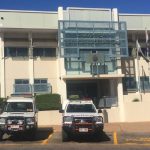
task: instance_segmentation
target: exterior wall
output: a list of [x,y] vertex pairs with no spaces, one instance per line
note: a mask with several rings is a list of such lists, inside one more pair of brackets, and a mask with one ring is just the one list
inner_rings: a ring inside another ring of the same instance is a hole
[[[58,68],[59,74],[58,72],[59,79],[57,83],[58,85],[58,92],[61,96],[61,102],[63,105],[63,107],[65,102],[66,104],[67,99],[67,95],[66,82],[67,81],[63,80],[63,76],[66,75],[65,65],[65,61],[64,63],[65,59],[64,58],[60,58],[59,56],[59,60],[58,62],[59,70]],[[58,9],[58,20],[63,20],[64,18],[63,9],[64,8],[60,7]],[[59,49],[59,55],[60,53],[60,47]],[[59,43],[58,45],[60,46]]]
[[6,96],[5,81],[5,66],[4,51],[4,38],[2,32],[0,35],[0,84],[1,88],[0,91],[0,95],[1,97],[5,97]]
[[[8,89],[6,91],[6,96],[11,95],[13,91],[13,86],[15,78],[16,79],[30,79],[29,74],[29,60],[27,57],[26,59],[20,58],[14,58],[16,59],[10,58],[6,58],[5,61],[5,83],[6,87],[4,88]],[[47,78],[49,83],[52,85],[52,91],[53,93],[57,93],[58,92],[58,88],[56,83],[57,83],[58,78],[57,77],[58,72],[57,71],[57,58],[53,58],[45,59],[43,57],[43,60],[39,58],[38,57],[35,61],[34,59],[34,67],[33,65],[34,71],[34,78]]]
[[150,116],[150,111],[149,107],[150,105],[150,101],[145,101],[143,102],[128,102],[124,103],[125,109],[125,115],[126,113],[125,119],[126,117],[125,121],[128,122],[139,122],[146,121],[150,121],[149,114]]
[[149,72],[150,74],[148,67],[148,63],[141,57],[139,62],[140,76],[149,76]]
[[85,21],[89,20],[87,21],[111,21],[112,17],[111,19],[111,9],[98,9],[82,8],[68,8],[67,10],[63,12],[64,18],[64,20],[76,20],[80,21],[79,20]]
[[58,68],[57,63],[58,59],[56,58],[43,58],[43,59],[38,57],[35,61],[34,59],[34,78],[48,78],[48,84],[49,82],[52,86],[52,91],[53,93],[57,93],[58,92],[57,81],[58,80],[57,76],[58,72],[57,71],[57,66]]
[[145,30],[146,27],[148,31],[149,29],[150,31],[150,15],[148,14],[149,15],[145,14],[119,14],[119,19],[120,21],[124,21],[128,24],[127,25],[128,30]]
[[15,59],[10,58],[6,58],[5,61],[5,84],[6,92],[6,96],[10,96],[8,95],[12,94],[13,90],[13,86],[15,78],[16,79],[29,79],[29,74],[28,63],[28,59],[25,59],[21,58],[17,60],[17,58]]
[[61,125],[62,121],[62,114],[58,112],[60,111],[55,110],[51,111],[39,111],[38,114],[38,126],[48,126],[49,127],[51,125]]
[[104,122],[107,123],[116,122],[120,122],[121,121],[120,118],[120,112],[119,107],[113,107],[110,109],[105,109],[103,110],[103,114]]
[[3,17],[3,20],[1,20],[0,27],[11,28],[26,28],[43,29],[57,29],[58,27],[58,17],[56,12],[52,13],[46,12],[35,12],[29,11],[31,12],[25,11],[7,11],[1,10],[0,12],[0,16]]

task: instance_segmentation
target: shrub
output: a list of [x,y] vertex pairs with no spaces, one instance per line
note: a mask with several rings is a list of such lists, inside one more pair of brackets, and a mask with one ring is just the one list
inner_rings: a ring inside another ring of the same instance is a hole
[[0,108],[3,108],[3,101],[6,99],[4,98],[0,98]]
[[61,108],[61,104],[60,95],[58,94],[45,94],[41,95],[37,95],[35,99],[36,101],[36,105],[38,109],[38,110],[42,111],[43,110],[57,110]]
[[71,100],[76,100],[80,99],[79,95],[70,95],[69,98]]

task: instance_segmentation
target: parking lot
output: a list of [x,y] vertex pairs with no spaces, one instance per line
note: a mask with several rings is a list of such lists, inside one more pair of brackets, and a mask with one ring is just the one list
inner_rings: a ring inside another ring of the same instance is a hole
[[98,136],[97,137],[93,136],[85,136],[75,137],[66,142],[62,142],[61,131],[60,129],[56,129],[52,127],[48,127],[50,128],[39,128],[36,135],[35,139],[31,139],[33,138],[26,136],[28,135],[18,134],[20,135],[10,136],[5,134],[2,141],[0,143],[0,148],[1,146],[24,145],[40,145],[59,144],[77,144],[86,143],[90,144],[94,143],[104,145],[138,145],[136,144],[143,145],[149,145],[150,147],[150,134],[148,133],[134,133],[116,132],[117,131],[111,132],[104,132]]

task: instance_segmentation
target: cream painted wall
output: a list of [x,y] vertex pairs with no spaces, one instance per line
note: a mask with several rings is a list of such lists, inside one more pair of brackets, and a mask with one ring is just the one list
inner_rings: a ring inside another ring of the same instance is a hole
[[12,94],[13,90],[13,86],[15,78],[16,79],[29,79],[28,61],[28,59],[20,58],[20,59],[18,58],[14,59],[10,58],[6,58],[5,61],[5,75],[6,91],[6,95],[8,95]]
[[125,121],[128,122],[139,122],[146,121],[150,121],[150,108],[149,110],[150,105],[150,101],[144,101],[142,102],[128,102],[124,103],[125,111]]
[[37,57],[39,58],[34,59],[34,78],[48,78],[48,82],[52,85],[52,91],[53,93],[57,93],[58,91],[57,85],[58,75],[58,68],[57,70],[58,64],[58,59],[54,58],[41,58]]
[[140,58],[139,66],[140,72],[140,76],[145,76],[143,75],[149,76],[148,65],[148,64],[141,56]]
[[150,101],[150,93],[137,93],[139,92],[135,93],[136,92],[132,93],[129,93],[125,95],[124,96],[124,102],[131,102],[135,99],[137,99],[135,98],[139,99],[139,101]]
[[120,113],[118,112],[120,112],[118,107],[111,107],[113,108],[103,110],[103,114],[104,122],[107,123],[116,122],[120,122],[121,121],[120,118]]

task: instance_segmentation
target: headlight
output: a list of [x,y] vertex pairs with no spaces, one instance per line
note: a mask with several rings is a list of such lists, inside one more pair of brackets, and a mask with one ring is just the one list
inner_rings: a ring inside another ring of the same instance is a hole
[[103,118],[100,116],[98,116],[94,118],[95,122],[98,123],[103,123]]
[[64,118],[63,116],[63,121],[64,123],[69,122],[67,123],[72,123],[73,119],[71,116],[65,116]]
[[5,124],[6,122],[6,118],[0,118],[0,124]]
[[12,120],[7,120],[8,125],[9,124],[12,124]]
[[26,118],[26,123],[29,124],[35,124],[35,119],[33,118]]

